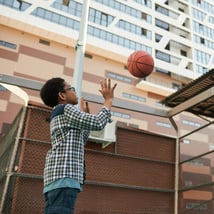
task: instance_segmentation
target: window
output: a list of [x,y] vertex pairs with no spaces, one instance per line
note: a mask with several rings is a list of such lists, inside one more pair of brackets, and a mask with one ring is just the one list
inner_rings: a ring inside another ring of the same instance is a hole
[[201,66],[197,64],[196,65],[196,72],[201,73],[199,74],[203,74],[207,72],[208,72],[208,68]]
[[156,72],[159,72],[163,74],[170,75],[170,71],[157,67],[156,68]]
[[202,45],[206,46],[206,47],[211,49],[214,50],[214,42],[213,42],[209,40],[204,38],[204,37],[196,35],[194,35],[194,42],[198,44],[202,44]]
[[193,30],[197,33],[202,35],[211,39],[213,39],[214,35],[214,29],[204,25],[198,22],[194,21],[193,22]]
[[167,16],[169,15],[169,13],[168,9],[165,8],[158,5],[155,6],[156,11]]
[[51,11],[45,10],[47,9],[40,8],[36,8],[32,13],[32,15],[42,18],[42,19],[46,19],[54,23],[61,24],[67,27],[69,27],[76,30],[79,30],[80,25],[79,21],[77,21],[73,19],[69,18],[65,16],[60,15]]
[[152,32],[146,29],[132,23],[128,22],[124,20],[119,20],[119,22],[117,24],[118,27],[127,31],[136,35],[142,36],[146,36],[149,40],[150,38],[151,40]]
[[203,63],[204,65],[208,65],[210,58],[211,60],[211,55],[210,54],[200,50],[196,49],[195,48],[194,53],[195,57],[197,62]]
[[187,187],[191,187],[193,185],[192,182],[193,181],[187,180],[185,181],[184,182],[185,186]]
[[156,26],[168,31],[169,31],[169,24],[161,20],[157,19],[155,19],[155,24]]
[[111,72],[107,72],[107,77],[118,80],[123,82],[130,83],[132,82],[132,79],[128,77],[124,76]]
[[183,142],[185,144],[190,144],[191,142],[191,141],[187,139],[183,139],[182,143]]
[[184,13],[185,12],[183,8],[178,8],[178,12],[179,11]]
[[146,102],[146,98],[144,97],[138,96],[133,94],[129,94],[129,93],[124,92],[123,91],[122,96],[129,99],[138,101],[142,102]]
[[89,13],[89,21],[90,21],[103,26],[107,26],[106,27],[113,21],[114,17],[98,10],[93,9],[95,8],[90,8]]
[[147,7],[151,8],[151,3],[152,5],[151,0],[134,0],[135,2],[140,4],[141,6],[142,4],[147,6]]
[[86,53],[85,53],[85,57],[91,59],[94,57],[90,54]]
[[182,120],[182,123],[186,125],[197,127],[200,127],[201,125],[199,123],[187,120]]
[[131,116],[128,114],[120,113],[122,112],[111,111],[112,116],[118,117],[126,119],[131,119]]
[[[100,3],[104,5],[106,5],[114,9],[115,10],[117,10],[126,14],[128,14],[135,17],[136,18],[140,19],[144,19],[148,22],[151,23],[151,15],[144,13],[141,12],[141,11],[131,7],[118,1],[114,0],[109,1],[105,0],[95,0],[95,1]],[[149,8],[150,7],[151,9],[151,4],[147,4]],[[143,1],[141,0],[140,0],[141,2]],[[151,3],[150,0],[149,2]]]
[[162,35],[156,34],[155,36],[155,40],[156,42],[160,42],[161,38],[162,40]]
[[111,42],[116,44],[117,45],[125,47],[129,49],[135,50],[139,49],[140,50],[144,50],[149,53],[151,53],[152,49],[151,47],[144,45],[123,37],[121,36],[116,35],[112,33],[106,31],[89,25],[88,28],[88,33],[93,36],[103,39],[107,41],[111,41]]
[[0,46],[2,46],[12,49],[16,49],[17,47],[17,45],[13,43],[8,42],[3,40],[0,40]]
[[181,55],[187,57],[187,52],[183,50],[180,50]]
[[171,124],[158,121],[157,120],[156,125],[159,126],[166,128],[171,128],[172,127]]
[[187,164],[197,166],[204,166],[204,163],[199,160],[190,160],[192,161],[188,161]]
[[165,48],[166,50],[170,50],[170,43],[168,43]]
[[172,88],[176,90],[178,90],[182,87],[180,85],[176,83],[172,83]]
[[205,44],[205,39],[201,37],[200,38],[200,42],[201,44]]
[[163,61],[170,62],[170,55],[162,52],[160,51],[156,51],[156,58],[162,60]]
[[82,11],[82,4],[74,1],[67,6],[63,5],[61,0],[59,1],[54,1],[53,5],[52,6],[52,7],[67,13],[70,14],[74,15],[78,17],[81,17]]
[[50,46],[50,42],[46,40],[41,39],[40,38],[39,43],[45,45]]
[[143,20],[147,20],[147,14],[142,12],[141,14],[143,14],[141,16]]
[[1,4],[5,5],[6,6],[20,11],[24,11],[29,7],[32,5],[30,4],[20,0],[9,0],[11,1],[7,0],[1,0],[0,3]]
[[202,204],[198,203],[192,203],[188,202],[187,204],[186,202],[186,209],[202,210],[208,209],[208,205],[205,203],[200,203]]

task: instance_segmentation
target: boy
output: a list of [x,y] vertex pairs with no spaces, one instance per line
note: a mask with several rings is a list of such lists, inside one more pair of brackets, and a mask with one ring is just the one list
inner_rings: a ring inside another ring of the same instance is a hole
[[81,99],[81,111],[74,105],[78,104],[78,99],[75,92],[75,89],[67,84],[63,78],[52,78],[45,83],[40,92],[41,98],[45,104],[53,108],[50,124],[51,139],[52,147],[47,153],[44,174],[45,213],[48,214],[72,214],[74,210],[75,202],[78,194],[82,189],[85,177],[84,156],[84,145],[87,141],[90,130],[100,130],[104,128],[107,123],[111,121],[111,114],[110,110],[114,96],[114,91],[116,87],[116,83],[112,88],[110,79],[105,79],[100,82],[101,89],[99,90],[104,99],[103,108],[95,115],[89,113],[88,103]]

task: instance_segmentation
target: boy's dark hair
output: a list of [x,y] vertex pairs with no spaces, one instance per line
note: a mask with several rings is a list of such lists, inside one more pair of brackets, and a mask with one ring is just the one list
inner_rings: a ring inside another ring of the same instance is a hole
[[43,102],[48,106],[53,107],[57,105],[58,103],[58,96],[59,92],[63,91],[64,89],[65,84],[65,80],[61,78],[57,77],[58,78],[53,78],[48,80],[43,86],[41,89],[40,94],[40,96]]

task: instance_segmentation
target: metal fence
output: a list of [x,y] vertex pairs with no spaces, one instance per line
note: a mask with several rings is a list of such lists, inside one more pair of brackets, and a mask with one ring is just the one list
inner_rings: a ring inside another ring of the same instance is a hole
[[[86,183],[84,187],[84,191],[79,195],[75,209],[75,213],[79,214],[84,213],[114,213],[139,214],[143,213],[156,214],[172,214],[174,207],[174,176],[174,155],[175,139],[153,134],[149,134],[134,130],[129,130],[125,128],[117,128],[117,142],[110,145],[104,149],[100,145],[89,141],[86,147],[86,162],[87,168]],[[51,145],[50,144],[49,121],[50,111],[46,109],[33,106],[29,106],[24,110],[22,109],[11,127],[9,132],[0,143],[1,179],[0,185],[1,193],[1,214],[40,214],[44,213],[43,183],[42,178],[46,154]],[[161,179],[156,178],[161,177]]]
[[[214,133],[211,131],[213,127],[213,123],[210,119],[205,124],[200,126],[196,131],[191,131],[183,136],[186,136],[181,139],[181,150],[182,152],[180,156],[180,183],[179,187],[180,195],[180,214],[210,214],[214,213],[214,150],[213,145]],[[189,143],[185,144],[183,139],[192,139],[190,145]],[[208,143],[204,143],[202,136],[206,136]]]
[[1,141],[0,146],[0,197],[1,201],[0,208],[0,213],[10,213],[11,205],[10,201],[11,203],[10,191],[12,187],[13,183],[11,178],[14,176],[15,168],[15,159],[17,148],[17,144],[19,140],[19,134],[22,130],[21,124],[23,121],[25,114],[25,107],[23,107],[20,111],[11,125],[9,132],[5,135]]

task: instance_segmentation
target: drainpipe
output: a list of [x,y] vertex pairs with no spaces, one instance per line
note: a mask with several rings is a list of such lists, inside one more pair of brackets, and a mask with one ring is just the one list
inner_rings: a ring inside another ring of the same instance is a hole
[[10,180],[10,178],[13,174],[13,169],[15,161],[16,154],[18,149],[19,140],[21,136],[22,131],[26,113],[28,103],[29,99],[27,93],[20,88],[16,86],[3,83],[0,83],[2,86],[11,92],[16,95],[24,101],[24,106],[23,106],[19,124],[17,134],[14,145],[13,150],[11,155],[11,159],[9,165],[5,183],[3,191],[2,196],[0,203],[0,213],[3,213],[3,209],[6,196],[7,193]]

